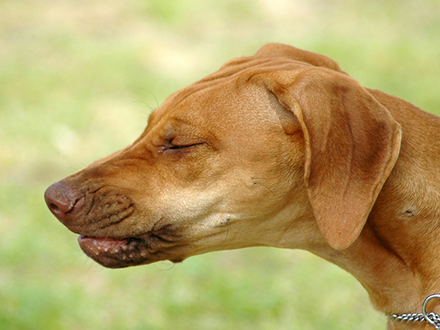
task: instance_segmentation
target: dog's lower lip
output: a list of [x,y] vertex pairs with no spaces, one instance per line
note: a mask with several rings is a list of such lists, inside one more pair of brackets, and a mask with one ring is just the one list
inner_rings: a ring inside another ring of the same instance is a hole
[[106,237],[102,238],[90,237],[82,235],[78,237],[78,241],[81,247],[86,247],[91,250],[96,254],[105,253],[118,253],[122,250],[124,250],[124,248],[127,244],[127,239],[118,239]]
[[78,236],[78,243],[85,254],[103,266],[110,268],[120,268],[137,265],[147,261],[148,253],[145,247],[144,249],[142,240],[134,238],[129,238],[121,239],[105,237],[98,237]]
[[92,237],[88,236],[80,235],[78,239],[80,241],[89,240],[93,240],[105,242],[119,242],[126,241],[126,239],[119,239],[108,237]]

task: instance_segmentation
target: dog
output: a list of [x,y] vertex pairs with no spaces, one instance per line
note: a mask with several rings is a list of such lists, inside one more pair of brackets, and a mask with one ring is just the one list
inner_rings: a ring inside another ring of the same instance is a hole
[[[271,43],[260,48],[255,55],[229,61],[216,72],[173,94],[150,115],[146,129],[133,144],[102,159],[50,186],[45,193],[45,200],[51,212],[69,229],[79,235],[79,245],[86,255],[105,267],[116,268],[145,264],[163,260],[179,262],[191,256],[212,251],[262,246],[307,250],[345,269],[358,279],[366,289],[375,308],[389,317],[387,329],[426,329],[435,326],[434,316],[440,312],[440,299],[424,299],[440,291],[440,267],[436,259],[440,249],[440,118],[396,97],[361,86],[328,57],[286,45]],[[422,305],[424,311],[433,312],[432,316],[422,317]],[[409,316],[417,313],[421,319],[411,321]]]

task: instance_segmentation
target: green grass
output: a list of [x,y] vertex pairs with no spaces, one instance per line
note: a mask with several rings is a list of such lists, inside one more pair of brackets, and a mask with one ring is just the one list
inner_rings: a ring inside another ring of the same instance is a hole
[[440,72],[440,22],[438,18],[440,2],[432,0],[418,0],[353,2],[244,0],[126,1],[83,0],[71,2],[17,0],[0,2],[0,329],[312,329],[385,329],[385,317],[373,311],[366,293],[353,277],[336,267],[305,252],[260,248],[215,253],[191,258],[178,265],[165,263],[119,270],[104,269],[82,255],[73,235],[57,222],[44,205],[43,192],[48,185],[95,160],[132,142],[143,130],[150,112],[172,92],[216,70],[228,59],[254,53],[264,42],[277,41],[323,53],[337,60],[343,68],[367,87],[380,89],[410,101],[428,111],[440,114],[440,96],[438,92]]

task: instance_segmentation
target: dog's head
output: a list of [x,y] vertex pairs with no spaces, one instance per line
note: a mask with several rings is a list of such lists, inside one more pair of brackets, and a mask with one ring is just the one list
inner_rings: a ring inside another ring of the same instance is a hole
[[45,199],[52,213],[73,232],[80,234],[79,244],[87,255],[106,267],[122,267],[164,260],[180,261],[190,256],[211,251],[263,245],[306,248],[320,240],[337,249],[345,249],[357,238],[379,193],[397,158],[400,144],[400,128],[385,108],[354,80],[347,76],[334,61],[324,56],[277,44],[264,45],[254,56],[229,61],[217,72],[172,95],[150,116],[147,128],[133,144],[52,185],[45,193]]

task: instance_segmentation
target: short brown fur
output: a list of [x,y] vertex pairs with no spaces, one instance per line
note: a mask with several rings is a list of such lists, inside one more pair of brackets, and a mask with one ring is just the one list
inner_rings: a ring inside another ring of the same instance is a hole
[[[86,254],[106,267],[125,267],[167,259],[176,262],[191,256],[217,250],[234,249],[251,246],[269,246],[306,249],[351,272],[365,287],[375,308],[386,314],[420,312],[423,300],[432,293],[440,293],[439,267],[436,258],[440,250],[439,228],[440,224],[440,119],[400,99],[375,90],[366,89],[340,69],[339,65],[328,57],[281,44],[266,44],[253,56],[229,61],[217,72],[172,95],[151,115],[146,130],[132,145],[101,160],[51,186],[46,192],[46,202],[54,214],[71,230],[81,235],[80,244]],[[430,329],[427,323],[401,323],[389,320],[387,329]],[[428,310],[440,312],[438,300],[428,304]]]

